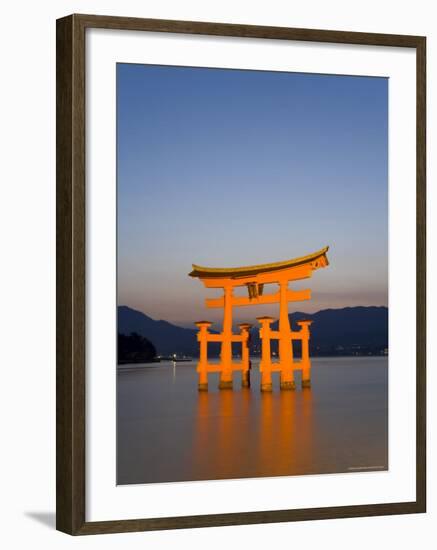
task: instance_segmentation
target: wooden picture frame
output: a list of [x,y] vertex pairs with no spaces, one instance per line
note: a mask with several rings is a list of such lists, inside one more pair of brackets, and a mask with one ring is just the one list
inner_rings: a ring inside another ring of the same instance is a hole
[[[426,311],[425,307],[426,289],[426,231],[426,41],[425,37],[274,27],[84,15],[71,15],[57,21],[57,225],[57,524],[57,530],[74,535],[248,524],[400,514],[426,512]],[[86,195],[85,188],[85,31],[90,28],[253,38],[380,46],[416,49],[417,112],[416,156],[417,234],[417,292],[416,435],[416,500],[409,502],[285,510],[276,510],[192,516],[87,522],[85,512],[85,437],[86,417],[85,394],[85,269],[86,247],[85,220]]]

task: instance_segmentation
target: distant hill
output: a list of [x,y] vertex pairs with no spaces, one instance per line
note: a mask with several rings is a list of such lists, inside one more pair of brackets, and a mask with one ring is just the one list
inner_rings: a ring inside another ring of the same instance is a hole
[[[356,355],[381,354],[388,346],[388,309],[384,307],[367,307],[360,306],[338,309],[327,309],[311,314],[296,312],[290,315],[293,330],[298,330],[296,321],[304,319],[312,319],[310,346],[312,355]],[[193,356],[198,356],[197,330],[180,327],[163,320],[154,320],[143,313],[125,306],[118,306],[118,332],[127,335],[135,332],[147,338],[155,347],[158,355],[167,355],[175,353]],[[258,353],[260,346],[257,328],[252,329],[251,348],[251,353]],[[215,351],[211,350],[211,356],[216,355],[218,350],[215,346]],[[276,352],[276,346],[272,344],[272,350]],[[278,323],[274,323],[272,328],[276,328]],[[295,351],[299,352],[298,344]]]
[[156,350],[153,344],[148,339],[134,332],[129,335],[119,333],[118,336],[117,352],[118,358],[118,364],[126,364],[152,362],[156,360]]
[[[310,350],[312,355],[356,355],[381,354],[388,346],[388,308],[372,306],[370,307],[358,306],[339,309],[327,309],[311,314],[300,312],[295,312],[289,316],[292,323],[292,330],[299,330],[297,321],[305,319],[313,320],[311,327]],[[252,332],[252,347],[256,350],[259,346],[258,330]],[[278,322],[272,324],[272,329],[277,329]],[[300,353],[300,345],[296,342],[297,353]],[[272,344],[272,350],[277,352],[277,347]]]
[[166,321],[160,320],[154,320],[143,313],[125,306],[118,306],[118,331],[119,333],[128,335],[135,332],[147,338],[155,347],[158,355],[167,355],[175,353],[183,355],[192,355],[198,353],[197,330],[184,328],[172,324]]

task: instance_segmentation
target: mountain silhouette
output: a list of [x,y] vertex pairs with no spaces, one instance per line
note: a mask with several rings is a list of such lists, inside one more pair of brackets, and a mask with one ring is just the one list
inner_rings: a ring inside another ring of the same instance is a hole
[[[292,330],[301,330],[296,321],[307,319],[312,320],[310,343],[310,351],[312,355],[371,355],[383,353],[388,347],[388,308],[373,306],[368,307],[358,306],[338,309],[327,309],[311,314],[300,312],[295,312],[289,315]],[[255,349],[260,340],[256,329],[252,336],[252,345]],[[300,353],[300,342],[296,341],[293,345],[298,356]],[[277,342],[272,342],[272,350],[277,352]],[[275,331],[278,326],[278,321],[271,325]]]
[[155,347],[158,355],[167,355],[175,353],[183,355],[198,355],[197,328],[189,329],[177,326],[163,320],[155,320],[141,312],[130,308],[126,306],[118,306],[118,332],[122,334],[128,335],[134,332],[146,337]]
[[[313,321],[311,327],[310,350],[312,355],[379,355],[385,352],[388,346],[388,308],[372,306],[368,307],[358,306],[338,309],[327,309],[311,314],[300,312],[295,312],[289,315],[293,330],[299,330],[296,321],[304,319],[309,319]],[[198,356],[197,328],[190,329],[177,326],[163,320],[155,320],[141,312],[125,306],[118,306],[118,333],[129,335],[134,332],[148,339],[155,347],[158,355],[169,355],[174,353],[183,355]],[[260,347],[258,328],[254,327],[251,331],[251,342],[250,347],[252,353],[259,353]],[[219,346],[209,345],[209,356],[218,356]],[[298,357],[300,347],[298,342],[294,342],[295,351]],[[272,351],[277,351],[277,343],[272,341]],[[277,329],[277,321],[271,325],[273,329]],[[235,346],[236,353],[239,346]]]

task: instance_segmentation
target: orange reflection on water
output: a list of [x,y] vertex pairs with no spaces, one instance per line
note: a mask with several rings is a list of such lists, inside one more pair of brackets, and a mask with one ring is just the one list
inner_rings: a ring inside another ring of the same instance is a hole
[[291,475],[311,472],[313,460],[312,394],[310,389],[265,393],[261,393],[248,389],[238,391],[200,392],[198,396],[197,421],[193,443],[193,459],[198,476],[208,479]]
[[312,394],[310,389],[305,389],[301,391],[285,391],[277,393],[262,393],[261,398],[261,408],[258,452],[260,475],[292,475],[306,472],[312,461],[313,428],[312,423]]

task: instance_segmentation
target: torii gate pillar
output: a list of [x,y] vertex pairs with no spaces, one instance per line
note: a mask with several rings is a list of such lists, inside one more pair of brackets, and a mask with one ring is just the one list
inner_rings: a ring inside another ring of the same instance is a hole
[[293,362],[293,355],[291,335],[291,330],[289,318],[287,293],[288,289],[288,280],[282,280],[280,283],[280,305],[279,328],[279,358],[281,366],[280,379],[280,388],[283,390],[291,390],[295,389]]
[[311,369],[311,365],[309,353],[309,344],[310,332],[309,328],[312,323],[312,320],[301,320],[296,323],[301,327],[300,335],[301,333],[302,351],[301,363],[302,367],[302,387],[311,387],[311,379],[310,375]]
[[222,369],[220,373],[219,389],[232,389],[233,383],[232,352],[232,304],[233,288],[230,284],[224,287],[224,310],[222,334],[223,338],[221,346],[221,361]]

